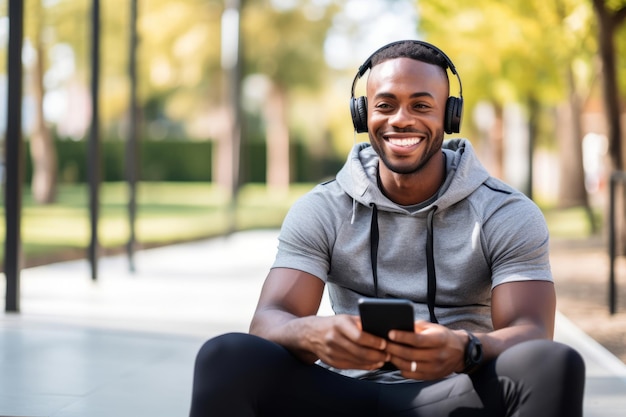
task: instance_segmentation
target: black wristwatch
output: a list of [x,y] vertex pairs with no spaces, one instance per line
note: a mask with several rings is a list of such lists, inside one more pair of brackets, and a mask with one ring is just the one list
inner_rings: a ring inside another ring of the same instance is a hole
[[483,352],[482,345],[479,339],[469,331],[466,331],[469,337],[468,343],[465,349],[465,354],[464,363],[465,367],[461,373],[471,373],[479,367],[482,362],[483,356]]

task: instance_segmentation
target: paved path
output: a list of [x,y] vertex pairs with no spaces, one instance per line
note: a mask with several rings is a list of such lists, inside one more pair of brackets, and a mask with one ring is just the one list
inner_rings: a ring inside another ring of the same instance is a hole
[[[87,261],[72,261],[28,269],[22,272],[21,314],[0,314],[0,416],[57,417],[172,417],[187,415],[195,353],[206,338],[229,331],[246,331],[264,277],[273,259],[276,245],[276,231],[255,231],[235,234],[231,236],[143,251],[136,253],[136,273],[130,274],[125,256],[100,259],[98,282],[91,282]],[[577,348],[584,356],[588,368],[585,407],[585,417],[626,416],[626,366],[583,333],[565,318],[558,315],[556,338]],[[322,314],[331,312],[328,305],[324,304]]]

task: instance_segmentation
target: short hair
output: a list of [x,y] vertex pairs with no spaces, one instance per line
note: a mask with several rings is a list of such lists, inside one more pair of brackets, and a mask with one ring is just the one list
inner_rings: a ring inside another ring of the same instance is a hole
[[438,66],[442,68],[447,78],[447,69],[450,67],[448,59],[437,50],[423,43],[416,41],[407,40],[392,43],[376,52],[371,58],[371,68],[379,64],[388,60],[404,57]]

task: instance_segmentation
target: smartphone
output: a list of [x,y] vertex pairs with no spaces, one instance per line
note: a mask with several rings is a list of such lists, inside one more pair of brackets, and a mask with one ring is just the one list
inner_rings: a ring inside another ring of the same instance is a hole
[[[361,298],[359,301],[359,310],[363,331],[388,339],[388,334],[390,330],[399,330],[414,331],[414,311],[413,304],[408,300],[398,299]],[[389,361],[380,369],[385,370],[395,370],[398,368]]]
[[413,305],[410,300],[400,299],[361,298],[359,301],[359,310],[363,331],[388,339],[389,330],[397,330],[414,331],[414,310]]

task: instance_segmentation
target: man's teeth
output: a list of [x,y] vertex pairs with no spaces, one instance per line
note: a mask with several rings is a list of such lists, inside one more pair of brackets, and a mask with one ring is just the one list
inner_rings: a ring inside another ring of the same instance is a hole
[[394,145],[399,146],[412,146],[417,144],[421,142],[421,139],[417,138],[405,138],[401,139],[389,139],[389,142]]

